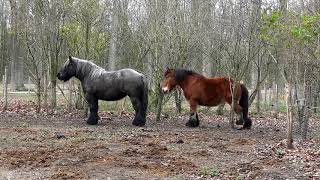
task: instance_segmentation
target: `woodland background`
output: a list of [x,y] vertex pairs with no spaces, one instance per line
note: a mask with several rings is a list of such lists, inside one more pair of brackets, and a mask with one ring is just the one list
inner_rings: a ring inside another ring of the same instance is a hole
[[[179,89],[169,96],[162,97],[159,87],[166,67],[188,68],[208,76],[226,76],[242,82],[250,89],[251,113],[269,112],[276,118],[280,112],[287,112],[288,128],[288,147],[292,138],[292,122],[298,122],[300,135],[306,140],[308,129],[308,118],[319,113],[320,73],[320,1],[316,0],[208,0],[27,0],[0,0],[0,73],[3,78],[3,87],[9,86],[9,90],[3,90],[2,95],[10,94],[14,97],[21,97],[13,92],[29,90],[36,92],[32,100],[37,104],[36,112],[59,108],[59,98],[64,100],[69,110],[85,108],[79,81],[73,80],[65,86],[57,81],[56,74],[69,55],[92,61],[108,70],[113,70],[129,67],[144,73],[148,77],[150,90],[149,111],[159,112],[156,119],[160,119],[161,108],[175,104],[176,111],[181,112],[181,108],[187,112],[188,108],[183,109],[183,98]],[[7,107],[7,96],[3,96],[2,105],[4,111]]]

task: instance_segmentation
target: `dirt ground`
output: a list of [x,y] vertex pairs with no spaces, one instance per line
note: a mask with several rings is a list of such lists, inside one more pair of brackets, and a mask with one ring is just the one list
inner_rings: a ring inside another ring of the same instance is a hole
[[63,111],[52,112],[48,114],[37,115],[30,110],[0,113],[0,179],[162,179],[166,178],[173,179],[247,179],[320,179],[320,148],[319,119],[311,119],[310,133],[311,139],[304,142],[296,140],[294,150],[285,150],[285,118],[276,119],[263,117],[252,117],[254,124],[252,130],[234,130],[229,127],[227,117],[211,115],[200,114],[201,125],[197,128],[189,128],[184,125],[188,117],[188,114],[163,117],[160,123],[155,122],[155,114],[149,113],[146,127],[139,128],[131,125],[133,114],[127,113],[100,113],[102,118],[97,126],[90,126],[85,123],[85,118],[78,113],[69,114]]

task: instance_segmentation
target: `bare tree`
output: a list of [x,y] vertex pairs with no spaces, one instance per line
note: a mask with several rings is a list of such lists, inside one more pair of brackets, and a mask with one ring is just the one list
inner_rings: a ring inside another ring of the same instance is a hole
[[10,51],[11,57],[11,80],[12,88],[15,90],[21,90],[25,89],[23,83],[23,62],[21,57],[20,56],[20,50],[21,46],[19,41],[20,27],[21,29],[19,22],[19,5],[18,1],[14,0],[9,0],[10,4],[11,12],[11,19],[10,19],[12,31],[10,43],[11,45]]

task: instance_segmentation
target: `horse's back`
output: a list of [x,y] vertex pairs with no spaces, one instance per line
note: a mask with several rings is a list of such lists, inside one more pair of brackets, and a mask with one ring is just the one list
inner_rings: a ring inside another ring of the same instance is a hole
[[118,72],[125,77],[133,77],[135,78],[140,77],[144,77],[144,75],[133,69],[127,68],[123,69],[121,69],[116,72]]
[[199,96],[201,97],[200,104],[200,105],[209,106],[215,106],[222,103],[226,101],[226,100],[230,94],[230,82],[229,78],[222,77],[206,78],[205,77],[198,80],[201,82],[198,88],[197,86]]
[[145,76],[141,73],[140,73],[135,70],[128,68],[124,69],[122,69],[117,71],[119,76],[119,78],[123,84],[122,85],[123,90],[130,96],[130,95],[138,93],[136,92],[145,90],[146,86],[146,80]]
[[216,88],[214,89],[219,88],[223,89],[231,87],[230,86],[230,80],[232,83],[232,80],[228,78],[224,77],[216,77],[212,78],[206,78],[204,81],[204,82],[206,85],[207,86],[212,87]]

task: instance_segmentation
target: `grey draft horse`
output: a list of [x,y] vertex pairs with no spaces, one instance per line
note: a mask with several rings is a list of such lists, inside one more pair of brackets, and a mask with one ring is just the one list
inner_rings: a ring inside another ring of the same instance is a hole
[[121,99],[127,96],[129,96],[135,111],[135,116],[132,124],[136,126],[144,126],[146,121],[146,114],[148,103],[148,89],[146,79],[144,75],[132,69],[123,69],[116,71],[107,71],[104,69],[89,61],[80,59],[73,57],[69,56],[69,59],[65,63],[57,75],[58,79],[65,82],[74,77],[75,77],[81,81],[82,86],[85,98],[89,105],[90,113],[88,118],[87,123],[91,125],[96,125],[99,119],[98,112],[98,100],[112,101],[116,101]]

